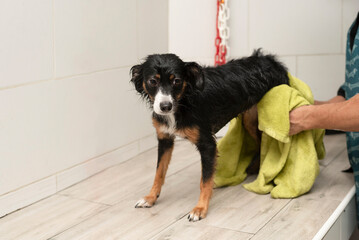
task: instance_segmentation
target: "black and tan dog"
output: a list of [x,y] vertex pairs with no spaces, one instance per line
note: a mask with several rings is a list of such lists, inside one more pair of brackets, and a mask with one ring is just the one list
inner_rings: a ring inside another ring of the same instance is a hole
[[153,186],[149,194],[136,203],[136,207],[150,207],[154,205],[160,194],[174,146],[174,139],[176,135],[183,137],[195,144],[201,156],[202,172],[200,187],[200,197],[198,203],[188,216],[190,221],[197,221],[205,217],[208,211],[209,201],[212,194],[213,182],[217,153],[214,134],[238,114],[245,112],[257,104],[267,91],[280,84],[288,84],[287,69],[271,55],[263,55],[258,49],[252,56],[231,61],[224,65],[216,67],[203,67],[194,62],[184,62],[174,54],[149,55],[143,64],[133,66],[131,70],[132,76],[131,80],[142,97],[148,101],[153,111],[153,124],[157,131],[158,143],[158,151],[157,170]]

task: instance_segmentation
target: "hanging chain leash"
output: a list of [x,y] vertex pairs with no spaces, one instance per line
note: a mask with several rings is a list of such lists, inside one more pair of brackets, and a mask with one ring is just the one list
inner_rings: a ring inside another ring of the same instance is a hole
[[230,15],[230,11],[228,5],[228,0],[217,0],[217,12],[216,31],[216,35],[215,44],[216,48],[215,61],[215,66],[224,64],[229,57],[230,55],[230,47],[228,46],[228,42],[230,34],[229,28],[227,24],[228,19],[229,21]]

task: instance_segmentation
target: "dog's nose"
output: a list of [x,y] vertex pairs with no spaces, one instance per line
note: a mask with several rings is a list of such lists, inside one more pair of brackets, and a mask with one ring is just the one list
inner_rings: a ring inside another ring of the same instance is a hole
[[160,103],[160,107],[161,111],[166,112],[167,112],[171,111],[172,107],[172,103],[168,101],[164,102],[162,102]]

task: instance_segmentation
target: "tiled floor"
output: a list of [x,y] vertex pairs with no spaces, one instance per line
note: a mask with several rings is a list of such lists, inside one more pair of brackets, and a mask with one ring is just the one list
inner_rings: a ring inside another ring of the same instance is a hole
[[[340,172],[349,167],[345,149],[345,136],[325,136],[325,143],[327,150],[327,157],[320,161],[321,171],[310,193],[295,199],[273,199],[268,195],[260,195],[249,192],[240,186],[215,189],[207,218],[195,223],[187,221],[187,215],[197,202],[199,194],[200,166],[199,156],[194,147],[185,141],[177,141],[173,157],[161,196],[153,208],[135,210],[134,205],[140,198],[147,194],[152,184],[155,171],[157,149],[152,149],[128,161],[108,169],[55,195],[6,216],[0,219],[0,240],[28,239],[33,240],[49,239],[64,240],[80,239],[87,240],[140,239],[284,239],[311,239],[317,232],[353,185],[353,174]],[[251,176],[247,181],[253,180],[255,176]]]

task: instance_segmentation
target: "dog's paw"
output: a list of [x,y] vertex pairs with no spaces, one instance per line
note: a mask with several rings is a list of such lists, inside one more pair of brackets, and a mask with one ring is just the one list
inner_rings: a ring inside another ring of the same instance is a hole
[[207,211],[208,210],[202,207],[195,207],[190,213],[188,216],[189,221],[191,221],[195,222],[200,220],[206,217]]
[[149,208],[153,206],[155,202],[156,201],[152,199],[147,197],[143,197],[145,198],[141,199],[136,203],[135,208]]

